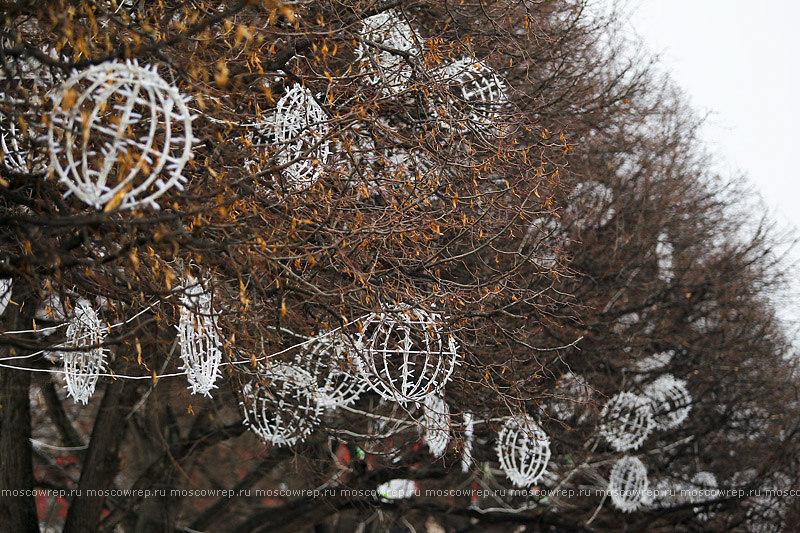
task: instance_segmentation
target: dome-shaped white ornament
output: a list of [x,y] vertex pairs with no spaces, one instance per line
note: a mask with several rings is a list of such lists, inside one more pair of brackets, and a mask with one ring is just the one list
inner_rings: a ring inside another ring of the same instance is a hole
[[312,397],[309,393],[313,386],[313,379],[310,374],[298,366],[280,362],[271,362],[260,369],[261,380],[250,382],[243,386],[241,405],[245,418],[245,423],[267,444],[277,446],[291,446],[302,441],[311,434],[318,420],[318,410]]
[[450,439],[450,424],[451,420],[449,408],[447,404],[441,396],[437,395],[433,395],[426,398],[423,404],[423,416],[424,437],[425,441],[428,446],[431,453],[437,457],[441,457],[445,452]]
[[412,74],[411,66],[402,55],[387,49],[395,50],[415,57],[419,52],[416,44],[414,30],[393,10],[388,10],[362,20],[362,29],[359,35],[361,41],[356,51],[356,58],[361,61],[362,71],[366,71],[365,80],[369,85],[380,86],[385,94],[396,94],[407,87]]
[[644,395],[652,401],[652,406],[654,425],[656,429],[663,430],[675,428],[685,421],[691,409],[692,398],[686,386],[686,381],[678,379],[669,373],[660,377],[644,389]]
[[549,438],[542,428],[530,416],[522,415],[508,418],[497,437],[496,452],[502,469],[506,475],[516,487],[524,488],[534,484],[542,478],[546,470],[551,455]]
[[438,112],[445,128],[455,122],[460,128],[469,127],[485,131],[496,125],[499,114],[507,103],[506,84],[500,76],[490,67],[483,62],[473,58],[466,57],[454,61],[440,69],[435,76],[441,82],[453,88],[455,100],[448,103],[447,108]]
[[638,448],[647,438],[654,428],[653,414],[650,400],[645,397],[628,392],[620,392],[609,400],[601,413],[601,423],[599,429],[601,434],[616,451],[625,451]]
[[0,281],[0,316],[3,314],[10,300],[12,291],[12,280],[9,278],[2,278]]
[[97,345],[102,344],[106,336],[106,328],[88,301],[81,299],[76,303],[72,317],[67,326],[65,347],[71,350],[61,352],[68,395],[73,397],[74,401],[86,404],[94,392],[99,376],[105,370],[105,349]]
[[186,179],[181,172],[192,156],[192,117],[180,92],[158,75],[154,67],[150,69],[128,61],[99,64],[75,74],[63,83],[54,97],[54,108],[50,117],[48,133],[51,167],[62,183],[83,202],[98,209],[117,203],[120,210],[142,206],[159,208],[155,200],[174,187],[181,189]]
[[467,473],[473,461],[472,451],[474,442],[474,415],[468,411],[463,414],[464,434],[464,439],[462,456],[461,461],[461,466],[462,472]]
[[448,381],[458,361],[457,345],[454,337],[446,332],[441,317],[437,314],[407,307],[401,307],[384,312],[375,313],[366,318],[356,342],[355,359],[359,370],[372,389],[385,399],[402,403],[423,401],[428,397],[441,392]]
[[218,332],[217,319],[211,304],[211,296],[198,281],[191,280],[185,290],[184,294],[181,298],[180,317],[178,327],[178,337],[183,365],[180,369],[185,372],[193,394],[203,394],[210,397],[210,390],[216,388],[215,382],[221,375],[220,366],[222,359],[222,342]]
[[617,509],[627,513],[633,512],[643,506],[646,499],[649,484],[647,470],[645,466],[638,457],[626,456],[617,461],[612,468],[609,476],[608,487],[612,503]]
[[318,406],[322,408],[334,409],[354,403],[368,386],[359,373],[353,362],[350,354],[351,350],[341,337],[334,333],[323,332],[309,344],[309,351],[298,356],[298,364],[303,368],[308,369],[313,381],[311,393]]

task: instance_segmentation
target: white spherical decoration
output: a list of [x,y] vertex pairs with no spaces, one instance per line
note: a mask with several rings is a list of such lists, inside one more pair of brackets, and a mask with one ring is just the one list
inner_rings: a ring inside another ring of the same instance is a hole
[[507,102],[506,89],[506,83],[496,73],[493,69],[481,61],[473,58],[461,58],[441,68],[435,75],[442,83],[454,88],[455,101],[450,102],[448,109],[444,111],[443,124],[446,128],[451,123],[447,119],[453,119],[462,128],[467,126],[481,130],[487,130],[495,125],[500,112]]
[[314,426],[318,421],[318,411],[313,399],[309,393],[313,386],[313,378],[308,372],[298,366],[279,362],[272,362],[261,367],[260,374],[263,379],[245,384],[242,390],[242,399],[240,404],[243,409],[246,424],[267,444],[278,446],[291,446],[302,441],[311,434]]
[[181,172],[192,156],[192,117],[179,91],[159,76],[154,69],[140,67],[133,61],[112,62],[94,66],[75,74],[63,83],[54,97],[54,108],[51,114],[48,133],[51,167],[62,183],[83,202],[98,209],[118,203],[119,210],[141,206],[159,207],[155,200],[173,187],[182,189],[185,179]]
[[643,505],[647,497],[648,483],[647,469],[639,458],[630,456],[624,456],[613,466],[609,476],[608,487],[612,503],[617,509],[627,513],[635,511]]
[[181,368],[186,374],[193,394],[199,393],[210,397],[210,390],[216,388],[215,382],[221,374],[220,367],[222,359],[222,343],[218,331],[217,320],[211,305],[211,295],[205,291],[199,282],[191,281],[185,289],[185,293],[181,298],[180,317],[178,327],[178,337],[183,364]]
[[590,402],[592,395],[592,391],[584,378],[571,372],[567,372],[559,377],[556,381],[554,390],[552,391],[553,399],[548,405],[548,410],[553,417],[560,420],[565,420],[577,414],[576,420],[579,421],[584,417],[587,411],[586,406]]
[[440,458],[445,452],[450,439],[450,424],[451,420],[449,408],[443,398],[437,395],[433,395],[426,398],[423,404],[423,416],[424,438],[432,455]]
[[533,419],[526,415],[508,418],[500,432],[497,439],[496,452],[502,469],[515,486],[520,488],[527,487],[535,483],[543,477],[551,455],[549,438],[544,431]]
[[369,85],[380,86],[385,94],[396,94],[406,88],[412,73],[411,67],[403,56],[387,49],[396,50],[414,56],[418,54],[414,31],[394,10],[389,10],[367,18],[362,21],[363,26],[360,34],[361,41],[356,51],[356,56],[361,62],[362,69],[365,73],[365,79]]
[[12,291],[12,280],[9,278],[2,278],[0,281],[0,315],[3,314],[10,300]]
[[644,389],[644,395],[652,401],[653,420],[656,429],[663,430],[675,428],[685,421],[691,409],[691,396],[686,386],[686,381],[678,379],[668,374],[660,377]]
[[458,359],[457,345],[453,336],[445,333],[440,315],[406,307],[402,307],[384,312],[372,314],[361,324],[362,328],[356,342],[355,359],[360,372],[372,389],[385,399],[402,403],[423,401],[428,397],[441,391],[450,378]]
[[359,373],[352,361],[349,346],[338,336],[328,332],[324,332],[309,345],[308,352],[299,356],[298,361],[302,368],[308,369],[313,379],[311,394],[319,407],[333,409],[354,403],[368,386]]
[[474,442],[474,417],[472,413],[466,412],[463,414],[464,434],[464,440],[461,464],[462,472],[467,473],[473,461],[472,451]]
[[621,392],[610,399],[606,404],[601,414],[602,422],[599,428],[600,433],[616,451],[625,451],[638,448],[646,439],[654,428],[653,412],[649,399],[629,392]]
[[61,352],[64,365],[65,379],[69,396],[73,397],[74,401],[86,404],[94,392],[99,375],[105,368],[105,349],[97,345],[102,344],[106,335],[106,328],[88,301],[82,299],[77,302],[72,317],[67,325],[65,347],[72,350]]
[[413,480],[401,479],[393,479],[378,486],[376,490],[377,494],[385,501],[409,498],[418,494],[416,484]]

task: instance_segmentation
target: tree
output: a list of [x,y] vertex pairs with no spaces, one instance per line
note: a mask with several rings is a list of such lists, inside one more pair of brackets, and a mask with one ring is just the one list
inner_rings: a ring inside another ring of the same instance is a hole
[[[696,124],[672,88],[663,89],[640,59],[623,60],[610,22],[587,17],[581,3],[440,2],[112,2],[9,4],[2,21],[0,274],[11,291],[3,317],[0,441],[1,521],[10,530],[110,531],[257,530],[430,528],[506,530],[510,523],[545,529],[694,528],[732,529],[790,521],[785,500],[713,496],[648,499],[645,494],[575,497],[503,489],[614,489],[624,467],[666,487],[752,488],[796,480],[795,418],[796,381],[788,342],[766,296],[781,280],[772,234],[765,221],[748,235],[739,229],[737,194],[712,176],[697,145]],[[203,490],[233,488],[237,498],[204,496]],[[35,488],[74,490],[71,494],[17,492]],[[623,425],[632,412],[644,429]]]

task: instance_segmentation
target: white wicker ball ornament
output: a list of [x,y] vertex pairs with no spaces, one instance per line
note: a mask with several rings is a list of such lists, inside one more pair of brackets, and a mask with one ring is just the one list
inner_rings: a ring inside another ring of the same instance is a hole
[[61,352],[68,394],[76,402],[86,404],[94,392],[99,376],[105,370],[105,349],[99,346],[104,341],[106,334],[106,329],[89,302],[83,299],[78,301],[74,309],[73,315],[67,326],[65,347],[71,350]]
[[587,411],[586,406],[591,400],[593,394],[584,377],[567,372],[557,378],[553,392],[553,401],[549,404],[548,409],[551,415],[555,418],[564,421],[576,414],[576,421],[579,421],[585,417]]
[[692,398],[686,386],[686,380],[676,379],[671,373],[660,377],[644,389],[644,395],[652,401],[652,406],[655,429],[663,430],[675,428],[685,421],[691,409]]
[[157,199],[173,187],[182,189],[185,181],[182,170],[192,156],[192,117],[180,92],[158,75],[154,66],[151,70],[130,61],[97,65],[75,74],[63,83],[53,98],[54,108],[51,113],[48,132],[51,168],[69,191],[85,203],[97,209],[108,208],[128,209],[143,206],[158,208]]
[[267,444],[277,446],[291,446],[302,441],[312,433],[314,425],[318,422],[319,412],[309,392],[313,385],[313,379],[310,373],[295,365],[277,362],[262,366],[260,373],[264,379],[245,384],[242,390],[242,399],[240,403],[245,417],[245,423]]
[[449,379],[458,361],[457,345],[455,339],[444,331],[441,316],[405,306],[390,311],[371,314],[361,325],[361,331],[356,341],[355,361],[360,372],[371,388],[384,399],[401,403],[424,401],[427,397],[440,393]]
[[[466,122],[470,127],[485,130],[494,126],[502,109],[507,104],[506,84],[493,69],[481,61],[473,58],[461,58],[441,68],[436,76],[444,83],[455,88],[453,92],[456,98],[443,118],[455,118],[457,123]],[[443,125],[447,126],[449,122],[445,120]]]
[[12,287],[12,280],[9,278],[2,278],[0,281],[0,315],[3,314],[9,302],[11,297]]
[[466,412],[463,414],[464,434],[464,440],[461,464],[462,472],[467,473],[473,461],[472,451],[474,442],[474,417],[472,413]]
[[638,457],[626,456],[617,461],[612,468],[609,476],[608,485],[612,503],[617,509],[627,513],[633,512],[643,506],[646,499],[649,484],[647,470],[645,466]]
[[648,398],[628,392],[622,392],[609,399],[601,413],[602,422],[599,428],[600,433],[616,451],[625,451],[638,448],[647,438],[654,428],[653,414],[651,404]]
[[353,363],[350,354],[350,349],[340,336],[324,331],[311,345],[309,351],[298,358],[298,364],[309,370],[313,380],[311,393],[317,404],[321,408],[333,409],[354,403],[368,386],[361,377]]
[[181,298],[180,317],[178,327],[178,337],[183,365],[180,369],[185,372],[193,394],[202,394],[210,397],[210,391],[216,387],[215,382],[221,374],[220,367],[222,360],[222,343],[218,331],[217,320],[211,305],[211,295],[205,290],[199,282],[191,281]]
[[423,414],[424,438],[432,455],[440,458],[445,452],[450,439],[450,424],[451,420],[449,407],[441,396],[433,395],[425,399],[423,406]]
[[508,418],[500,432],[497,439],[496,451],[501,467],[506,475],[516,487],[528,487],[541,479],[545,472],[551,455],[549,438],[544,431],[533,419],[526,415]]
[[406,88],[412,73],[412,69],[404,57],[395,50],[412,56],[418,55],[414,31],[394,10],[388,10],[367,18],[362,21],[363,26],[360,34],[361,41],[356,51],[356,56],[361,62],[362,69],[365,73],[365,79],[370,85],[380,86],[385,94],[396,94]]

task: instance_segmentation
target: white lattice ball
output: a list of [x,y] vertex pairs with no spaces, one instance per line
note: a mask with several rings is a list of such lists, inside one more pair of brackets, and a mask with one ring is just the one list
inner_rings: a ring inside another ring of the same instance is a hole
[[354,403],[368,386],[359,373],[352,360],[349,347],[340,336],[329,332],[322,332],[309,346],[308,352],[300,355],[297,363],[309,371],[313,380],[312,395],[320,408],[334,409]]
[[451,420],[449,407],[441,396],[433,395],[426,398],[423,404],[423,416],[424,438],[432,455],[438,457],[442,456],[445,452],[450,439],[450,426]]
[[449,379],[458,361],[457,345],[454,338],[443,330],[444,325],[440,315],[421,310],[402,307],[384,312],[372,314],[361,324],[362,328],[356,342],[355,359],[360,372],[372,389],[385,399],[402,403],[423,401],[429,396],[440,393]]
[[216,316],[211,306],[211,295],[204,289],[200,283],[193,280],[187,284],[184,294],[181,298],[180,317],[178,327],[178,337],[183,365],[180,369],[185,372],[193,394],[199,393],[210,397],[210,390],[216,388],[215,382],[221,374],[220,367],[222,360],[222,341],[219,335]]
[[652,408],[655,428],[661,430],[671,429],[677,427],[685,421],[691,409],[691,396],[686,386],[686,381],[675,378],[671,373],[660,377],[644,389],[644,395],[652,400]]
[[464,437],[463,451],[461,461],[462,472],[467,473],[473,461],[472,451],[474,442],[474,417],[472,413],[466,412],[463,415],[464,433]]
[[159,207],[155,200],[173,187],[182,189],[185,181],[181,171],[192,156],[192,117],[179,91],[159,76],[154,68],[148,69],[129,61],[124,63],[112,62],[94,66],[75,74],[63,83],[54,97],[54,108],[51,114],[48,133],[51,167],[62,183],[83,202],[98,209],[118,203],[119,210],[141,206]]
[[517,488],[528,487],[541,479],[545,472],[551,455],[549,438],[544,431],[533,419],[526,415],[507,418],[497,438],[496,451],[502,470]]
[[2,278],[0,281],[0,315],[3,314],[10,300],[12,291],[12,280],[9,278]]
[[389,10],[367,18],[362,21],[363,26],[359,36],[361,41],[356,51],[356,57],[360,60],[362,69],[365,73],[365,80],[371,85],[380,86],[385,94],[395,94],[405,89],[413,71],[406,60],[402,55],[386,49],[395,50],[413,56],[418,54],[414,31],[394,10]]
[[413,480],[401,479],[393,479],[378,486],[376,490],[377,494],[385,501],[409,498],[418,494],[416,484]]
[[74,401],[86,404],[94,392],[99,376],[105,370],[105,349],[100,346],[106,337],[106,328],[88,301],[81,299],[77,303],[67,327],[65,347],[70,349],[61,352],[64,365],[65,379],[69,396],[73,397]]
[[651,403],[648,398],[628,392],[621,392],[610,399],[606,404],[601,414],[602,420],[599,431],[616,451],[625,451],[638,448],[647,438],[654,428],[654,423]]
[[591,401],[592,391],[583,377],[570,372],[566,372],[557,379],[553,393],[553,400],[549,405],[548,409],[553,417],[561,420],[565,420],[577,414],[576,420],[579,421],[585,417],[587,404]]
[[452,88],[455,98],[444,112],[442,124],[446,127],[452,124],[451,119],[455,119],[455,123],[462,127],[468,126],[480,130],[486,130],[494,126],[501,111],[507,103],[506,84],[493,69],[481,61],[473,58],[461,58],[443,67],[437,72],[436,77]]
[[617,461],[612,468],[609,476],[608,487],[612,503],[617,509],[627,513],[636,511],[642,506],[647,498],[647,493],[649,484],[647,470],[645,466],[638,457],[626,456]]
[[308,372],[298,366],[279,362],[272,362],[267,365],[262,366],[259,373],[262,379],[245,384],[242,390],[242,399],[240,403],[243,409],[246,424],[267,444],[278,446],[291,446],[304,440],[313,430],[314,425],[318,422],[318,410],[312,397],[309,393],[313,386],[313,378]]

